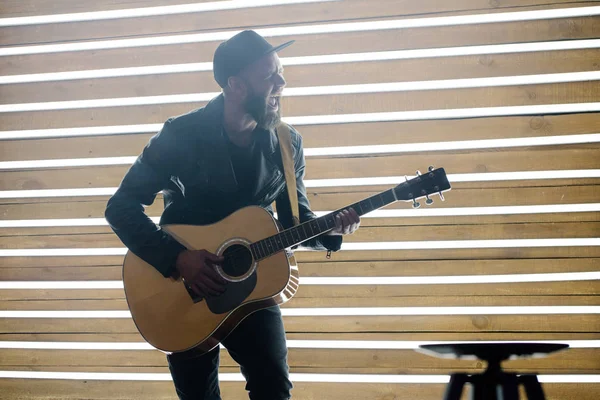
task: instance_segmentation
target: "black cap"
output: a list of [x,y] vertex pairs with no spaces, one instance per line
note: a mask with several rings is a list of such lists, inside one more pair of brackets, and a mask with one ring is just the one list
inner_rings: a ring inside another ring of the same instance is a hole
[[228,40],[220,44],[214,54],[213,63],[213,71],[215,79],[219,85],[223,88],[227,85],[229,77],[236,75],[243,69],[264,56],[272,52],[278,51],[294,43],[294,40],[282,44],[274,47],[269,43],[260,35],[254,31],[250,30],[246,30],[235,35]]

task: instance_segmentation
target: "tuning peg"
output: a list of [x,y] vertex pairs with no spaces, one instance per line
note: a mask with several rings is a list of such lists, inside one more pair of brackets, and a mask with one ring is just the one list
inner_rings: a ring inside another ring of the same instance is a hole
[[412,207],[415,208],[415,209],[420,207],[420,203],[415,200],[417,199],[413,199],[413,203]]
[[421,176],[421,172],[418,170],[417,169],[416,174],[417,176]]
[[404,178],[405,176],[405,181],[408,182],[409,180],[407,176],[405,174]]
[[426,202],[425,202],[428,206],[433,204],[433,199],[429,198],[428,194],[427,196],[426,194]]
[[432,165],[433,166],[429,166],[428,169],[429,172],[433,172],[434,170],[434,166]]
[[441,200],[441,201],[445,201],[445,199],[442,192],[440,192],[438,193]]

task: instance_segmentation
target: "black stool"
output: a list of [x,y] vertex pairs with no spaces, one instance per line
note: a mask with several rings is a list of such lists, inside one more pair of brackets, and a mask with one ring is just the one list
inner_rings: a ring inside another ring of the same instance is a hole
[[420,352],[442,358],[477,359],[487,361],[488,365],[486,371],[482,374],[476,374],[470,375],[462,373],[452,374],[444,396],[444,400],[460,400],[465,383],[470,383],[472,387],[471,394],[471,400],[519,400],[519,385],[523,384],[528,400],[546,400],[542,388],[535,374],[520,375],[502,372],[500,364],[503,360],[525,357],[542,357],[546,355],[570,347],[566,344],[528,343],[467,343],[465,344],[450,344],[424,345],[420,346]]

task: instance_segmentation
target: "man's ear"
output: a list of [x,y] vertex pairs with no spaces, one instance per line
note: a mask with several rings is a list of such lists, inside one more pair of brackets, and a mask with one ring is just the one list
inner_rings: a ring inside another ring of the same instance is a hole
[[248,89],[246,84],[242,78],[236,76],[232,76],[228,78],[228,85],[230,92],[235,94],[236,97],[244,99],[247,95]]

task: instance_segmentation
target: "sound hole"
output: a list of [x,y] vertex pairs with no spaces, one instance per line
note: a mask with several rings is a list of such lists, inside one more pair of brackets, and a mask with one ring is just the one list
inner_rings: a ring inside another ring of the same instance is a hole
[[235,244],[227,248],[223,253],[224,261],[222,264],[222,270],[228,275],[232,277],[239,277],[247,273],[250,269],[253,262],[253,258],[251,252],[245,245]]

